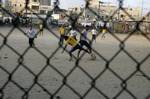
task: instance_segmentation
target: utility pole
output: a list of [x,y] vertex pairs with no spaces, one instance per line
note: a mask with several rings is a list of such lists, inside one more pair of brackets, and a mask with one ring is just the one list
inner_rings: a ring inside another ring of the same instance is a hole
[[[121,9],[123,8],[123,4],[124,0],[118,0],[119,4],[119,9]],[[118,12],[118,19],[120,22],[120,10]]]
[[141,0],[141,18],[143,15],[143,8],[144,0]]
[[99,6],[98,11],[100,16],[101,12],[100,14],[101,10],[100,12],[101,9],[101,4],[103,4],[105,3],[100,0],[99,1]]
[[101,9],[101,4],[105,3],[100,0],[99,1],[99,13]]
[[0,8],[2,5],[2,0],[0,0]]

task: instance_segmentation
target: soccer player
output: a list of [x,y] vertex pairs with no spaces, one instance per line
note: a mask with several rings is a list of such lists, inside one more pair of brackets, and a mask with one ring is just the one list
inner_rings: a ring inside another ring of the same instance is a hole
[[[90,44],[86,41],[85,40],[81,40],[79,42],[73,36],[64,36],[64,39],[66,41],[66,44],[63,51],[65,50],[68,44],[72,46],[72,49],[69,51],[70,58],[69,61],[71,61],[72,60],[72,53],[78,49],[79,49],[77,57],[79,58],[79,55],[82,49],[83,50],[88,53],[91,54],[92,51],[91,51],[91,47]],[[86,46],[87,47],[87,49],[83,48],[83,46]],[[88,50],[87,50],[88,49]]]
[[59,29],[60,37],[59,42],[59,46],[62,46],[63,44],[64,38],[63,37],[65,33],[65,29],[63,25],[62,26],[61,25]]
[[30,47],[33,47],[34,45],[34,38],[35,38],[37,33],[36,32],[33,28],[32,26],[31,26],[27,33],[29,39],[29,43]]
[[40,23],[39,28],[39,35],[43,35],[43,25],[44,24]]

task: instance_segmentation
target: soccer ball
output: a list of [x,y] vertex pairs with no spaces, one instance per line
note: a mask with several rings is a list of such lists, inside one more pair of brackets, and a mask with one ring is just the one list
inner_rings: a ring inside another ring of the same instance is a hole
[[95,54],[92,53],[91,56],[91,60],[96,60],[96,58]]

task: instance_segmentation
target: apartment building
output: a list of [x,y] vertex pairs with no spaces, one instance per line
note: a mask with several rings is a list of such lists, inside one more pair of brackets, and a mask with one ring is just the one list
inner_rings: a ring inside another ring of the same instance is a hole
[[[12,12],[18,12],[22,11],[25,7],[25,0],[10,0],[11,2],[12,8]],[[29,0],[29,4],[28,7],[33,11],[36,13],[40,12],[39,11],[39,8],[40,4],[39,0]],[[25,11],[24,10],[24,12],[25,12]]]
[[91,0],[90,3],[90,5],[89,6],[93,8],[99,8],[100,0]]
[[50,12],[52,10],[51,1],[52,0],[39,0],[40,4],[40,8],[39,9],[41,14],[47,14],[49,10]]
[[41,5],[45,5],[50,6],[51,4],[51,0],[39,0],[40,4]]
[[[28,7],[35,13],[40,13],[44,14],[51,10],[52,9],[51,4],[51,0],[29,0],[29,4]],[[8,0],[11,1],[12,8],[12,12],[19,12],[25,8],[25,0]],[[26,12],[25,10],[24,13]],[[29,10],[28,13],[30,12]]]
[[[108,2],[105,2],[101,3],[101,0],[91,0],[90,4],[90,8],[94,9],[94,11],[96,11],[100,16],[101,14],[103,18],[104,17],[112,15],[114,12],[115,11],[118,9],[118,6],[115,5]],[[139,19],[141,16],[141,8],[137,7],[138,8],[125,7],[124,9],[130,16],[136,18],[134,19]],[[113,18],[121,20],[119,19],[123,18],[125,20],[131,20],[129,16],[122,10],[120,10],[122,9],[118,10],[115,14]]]
[[[108,16],[113,15],[114,14],[114,15],[113,18],[121,20],[129,20],[127,21],[133,20],[129,17],[132,17],[136,19],[139,19],[141,16],[141,9],[139,7],[135,8],[127,7],[123,9],[125,10],[119,9],[118,11],[118,7],[117,7],[113,5],[102,5],[101,8],[101,12],[106,14]],[[114,12],[117,10],[116,14],[115,12],[115,15]]]

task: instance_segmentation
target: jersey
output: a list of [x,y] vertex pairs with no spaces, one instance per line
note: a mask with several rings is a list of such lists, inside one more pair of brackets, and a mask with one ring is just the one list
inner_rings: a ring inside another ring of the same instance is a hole
[[27,32],[29,37],[30,38],[34,38],[36,36],[36,32],[33,28],[32,30],[30,30]]
[[60,35],[64,35],[65,31],[64,27],[60,27],[59,30]]
[[103,28],[102,33],[106,33],[107,31],[108,30],[104,29]]
[[96,35],[97,33],[98,32],[94,29],[91,30],[92,35]]
[[77,36],[77,32],[78,31],[72,30],[70,32],[71,35],[69,36]]
[[43,25],[41,23],[39,27],[40,29],[41,31],[43,29]]
[[88,32],[87,30],[83,30],[82,33],[82,35],[80,39],[83,40],[87,41],[85,40],[87,40],[87,36]]
[[66,43],[72,46],[73,47],[75,47],[78,43],[78,41],[73,37],[68,37],[68,40],[67,38]]
[[104,23],[105,24],[103,21],[99,21],[99,26],[104,27]]

